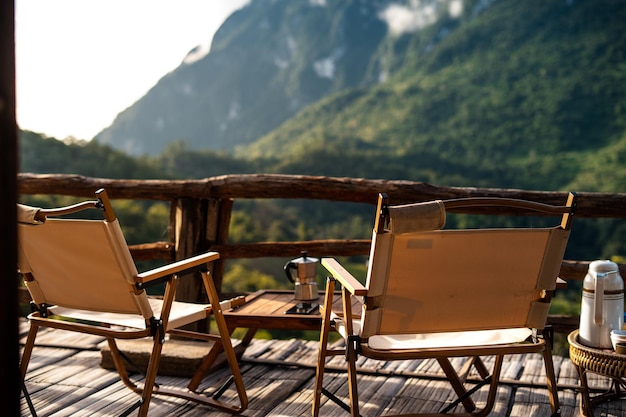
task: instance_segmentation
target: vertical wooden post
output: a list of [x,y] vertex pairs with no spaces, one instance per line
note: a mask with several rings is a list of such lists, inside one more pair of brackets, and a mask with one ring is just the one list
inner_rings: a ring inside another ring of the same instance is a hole
[[[205,237],[208,251],[214,245],[222,245],[227,243],[232,209],[234,203],[232,199],[214,199],[209,200],[205,233]],[[218,293],[222,295],[222,284],[225,266],[225,259],[221,259],[213,264],[213,269],[212,274]]]
[[[210,250],[213,245],[226,243],[228,236],[228,231],[233,203],[232,199],[218,199],[200,200],[185,198],[174,201],[172,205],[171,219],[175,226],[174,234],[176,261]],[[208,298],[201,281],[191,276],[181,277],[176,296],[176,300],[191,302],[208,302]],[[217,290],[220,295],[225,260],[221,259],[211,265],[210,275],[214,281]]]
[[17,229],[16,225],[17,177],[18,158],[17,145],[18,133],[16,119],[15,56],[15,9],[14,0],[0,1],[0,145],[2,149],[0,160],[0,194],[2,198],[0,202],[0,234],[5,244],[0,256],[0,318],[0,332],[3,336],[3,343],[6,348],[0,361],[0,391],[5,393],[3,406],[5,415],[20,415],[20,385],[18,335],[18,299],[16,266],[17,262]]
[[[181,260],[198,254],[205,250],[203,243],[202,232],[204,229],[204,218],[201,200],[183,198],[176,201],[175,210],[175,260]],[[203,287],[202,282],[194,277],[186,276],[181,277],[176,295],[176,299],[180,301],[195,302],[207,302],[208,298],[203,293]]]

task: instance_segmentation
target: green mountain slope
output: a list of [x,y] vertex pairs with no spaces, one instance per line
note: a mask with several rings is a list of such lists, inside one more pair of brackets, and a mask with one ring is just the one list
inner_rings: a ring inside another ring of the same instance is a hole
[[[527,1],[499,0],[476,16],[470,7],[456,26],[436,45],[429,48],[421,39],[423,32],[400,36],[386,49],[398,51],[405,58],[394,76],[384,83],[374,87],[343,92],[309,107],[254,144],[241,149],[239,155],[253,158],[290,155],[275,169],[289,171],[315,164],[315,170],[345,175],[363,174],[368,177],[381,175],[375,166],[389,164],[394,166],[385,176],[419,180],[428,180],[440,183],[547,189],[559,189],[577,184],[604,190],[604,186],[588,177],[591,166],[601,167],[604,172],[624,174],[617,158],[610,156],[625,147],[626,117],[626,32],[622,29],[626,16],[626,3],[618,1]],[[446,29],[449,23],[444,20],[431,27],[427,38]],[[336,153],[348,159],[337,166]]]
[[134,178],[138,179],[159,178],[168,178],[169,176],[156,166],[156,162],[143,159],[131,157],[120,151],[94,141],[62,141],[33,132],[20,130],[19,135],[19,172],[44,173],[77,174],[88,176],[107,178]]

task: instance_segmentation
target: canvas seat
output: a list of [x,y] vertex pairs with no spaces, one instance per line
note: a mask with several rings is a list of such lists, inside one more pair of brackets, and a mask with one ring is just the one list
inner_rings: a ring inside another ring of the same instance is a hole
[[[472,198],[390,206],[386,195],[380,194],[373,234],[366,283],[362,284],[334,258],[323,258],[322,263],[329,273],[324,300],[312,413],[314,417],[320,415],[321,393],[348,410],[355,417],[359,415],[358,381],[356,363],[358,356],[387,361],[435,358],[458,397],[441,409],[413,415],[446,415],[483,416],[489,414],[494,404],[504,355],[530,353],[540,353],[544,359],[549,399],[553,417],[560,414],[550,343],[543,332],[567,242],[575,206],[575,194],[570,194],[564,207],[519,200],[496,198]],[[476,208],[495,205],[517,214],[558,216],[561,222],[555,227],[536,228],[443,229],[447,210]],[[350,404],[345,403],[324,388],[323,381],[327,357],[346,355]],[[479,409],[471,395],[488,384],[487,399]],[[331,311],[337,284],[341,287],[342,312]],[[343,340],[343,347],[332,347],[328,344],[330,331],[338,332]],[[483,381],[471,387],[468,380],[472,367]],[[462,367],[455,369],[449,358],[468,358]],[[493,370],[487,369],[482,357],[495,356]],[[353,313],[355,298],[362,305],[360,314]]]
[[[472,331],[447,332],[433,333],[411,334],[377,335],[369,337],[367,341],[369,347],[381,350],[403,349],[456,348],[481,345],[485,346],[492,345],[497,345],[505,343],[521,343],[528,339],[532,334],[532,330],[528,328],[512,328],[510,329],[480,330]],[[334,316],[333,319],[337,330],[344,338],[347,334],[345,324],[341,318]],[[359,335],[361,325],[359,319],[353,319],[353,332]]]
[[[102,336],[107,340],[115,366],[124,384],[141,396],[123,415],[128,415],[138,409],[138,416],[147,415],[152,395],[168,395],[193,401],[232,413],[239,413],[246,409],[248,401],[242,377],[222,311],[230,301],[220,301],[209,271],[210,264],[219,258],[218,252],[208,252],[141,273],[137,271],[119,224],[104,189],[96,191],[97,200],[56,209],[41,209],[18,205],[18,268],[32,297],[34,310],[29,316],[30,328],[21,361],[22,377],[26,375],[37,332],[41,326]],[[184,388],[159,386],[155,383],[163,344],[170,335],[210,341],[218,345],[225,355],[232,375],[225,385],[208,392],[196,392],[197,383]],[[128,375],[123,357],[117,348],[116,339],[137,339],[152,338],[153,344],[143,385],[136,384]],[[179,276],[193,273],[202,279],[209,301],[208,305],[174,301]],[[181,329],[185,325],[210,318],[215,322],[217,333],[205,333]],[[85,220],[58,216],[77,213],[91,209],[101,210],[104,220]],[[164,294],[159,297],[147,296],[146,288],[154,284],[164,284]],[[220,399],[226,389],[230,390],[227,401]]]

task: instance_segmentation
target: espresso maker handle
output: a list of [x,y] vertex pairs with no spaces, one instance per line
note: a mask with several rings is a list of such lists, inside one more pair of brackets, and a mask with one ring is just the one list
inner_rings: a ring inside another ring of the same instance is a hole
[[293,269],[297,269],[297,265],[293,262],[287,262],[284,267],[284,272],[285,270],[286,275],[290,282],[295,284],[295,282],[291,274],[290,270]]

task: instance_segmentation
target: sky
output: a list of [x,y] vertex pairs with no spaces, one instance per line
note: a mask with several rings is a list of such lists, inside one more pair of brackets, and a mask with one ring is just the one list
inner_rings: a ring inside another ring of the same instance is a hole
[[59,139],[71,137],[89,140],[112,123],[115,117],[138,100],[165,75],[179,66],[189,51],[198,45],[208,49],[215,32],[231,13],[249,2],[248,0],[15,0],[17,118],[19,127]]

